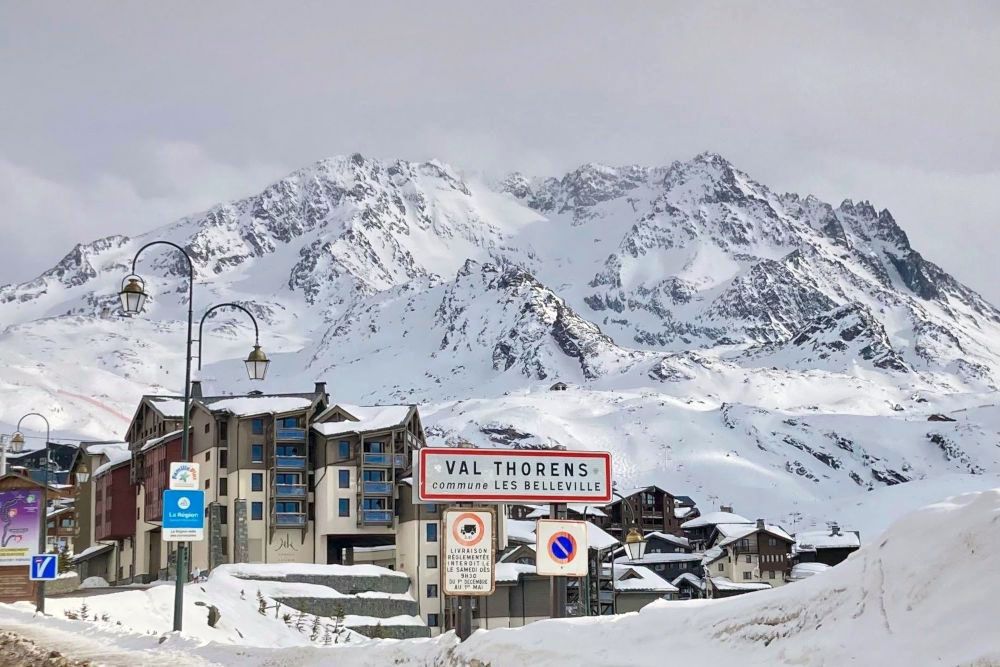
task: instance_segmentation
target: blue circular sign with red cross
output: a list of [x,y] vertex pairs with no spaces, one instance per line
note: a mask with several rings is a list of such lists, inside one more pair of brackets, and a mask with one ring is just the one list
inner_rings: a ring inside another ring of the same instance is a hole
[[553,559],[557,562],[563,564],[567,564],[575,557],[577,550],[577,545],[576,540],[570,533],[563,531],[559,531],[552,535],[548,543],[548,550]]

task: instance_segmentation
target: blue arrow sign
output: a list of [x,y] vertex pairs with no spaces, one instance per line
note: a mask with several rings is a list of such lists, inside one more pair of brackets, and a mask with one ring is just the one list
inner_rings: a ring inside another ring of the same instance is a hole
[[30,566],[29,579],[35,581],[39,580],[44,581],[50,581],[58,578],[57,565],[57,560],[58,556],[55,554],[44,554],[42,555],[32,555]]

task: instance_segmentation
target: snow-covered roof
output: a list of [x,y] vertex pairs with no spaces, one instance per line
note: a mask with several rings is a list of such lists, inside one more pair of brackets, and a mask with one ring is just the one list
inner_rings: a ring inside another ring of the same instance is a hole
[[684,518],[691,514],[696,509],[692,507],[683,507],[675,506],[674,512],[675,518],[680,519]]
[[535,542],[535,521],[525,520],[507,519],[506,523],[508,539],[520,542],[532,544]]
[[98,543],[91,546],[76,554],[71,557],[71,561],[75,563],[106,551],[112,550],[114,545],[108,544],[102,544]]
[[793,566],[789,578],[792,580],[801,580],[830,569],[830,566],[823,563],[813,562],[811,563],[799,563]]
[[248,416],[260,414],[276,414],[306,409],[312,406],[313,402],[310,398],[298,396],[246,396],[198,401],[204,405],[213,412],[223,411],[232,413],[237,416]]
[[[566,508],[570,511],[583,516],[590,516],[603,518],[608,516],[599,506],[591,504],[575,503],[569,503]],[[530,519],[548,518],[550,511],[549,505],[538,505],[526,517]]]
[[127,451],[128,449],[128,442],[102,442],[100,443],[92,443],[84,445],[86,453],[93,455],[109,455],[110,452],[123,449]]
[[605,550],[619,544],[619,540],[591,522],[587,522],[587,529],[588,547],[599,550]]
[[752,591],[767,589],[771,588],[770,584],[763,582],[735,582],[725,577],[711,577],[711,581],[714,587],[719,590],[733,591],[737,590]]
[[664,533],[660,531],[653,531],[646,534],[646,539],[655,538],[659,538],[679,546],[688,547],[690,546],[690,542],[688,538],[676,536],[668,533]]
[[628,556],[621,556],[615,559],[615,562],[643,565],[653,564],[683,562],[696,562],[702,560],[702,554],[694,553],[650,553],[646,552],[641,559],[635,560],[629,559]]
[[796,534],[795,539],[796,543],[795,548],[800,551],[809,549],[801,548],[808,546],[814,548],[811,550],[829,548],[860,548],[860,539],[858,534],[848,531],[841,531],[838,535],[834,535],[828,531],[810,531],[800,532]]
[[379,430],[391,428],[402,424],[412,409],[412,405],[357,406],[342,404],[336,404],[333,408],[339,407],[343,411],[357,418],[357,421],[322,422],[313,424],[312,428],[317,432],[325,436],[330,436]]
[[[645,591],[663,593],[676,592],[677,588],[660,577],[648,568],[638,565],[627,565],[615,564],[613,568],[614,587],[616,591],[626,591],[641,592]],[[609,568],[605,566],[604,571],[609,573]]]
[[131,452],[127,449],[106,449],[103,454],[110,460],[96,468],[93,474],[94,477],[101,475],[115,467],[131,460]]
[[720,524],[743,524],[754,523],[753,521],[737,514],[729,512],[716,511],[704,514],[681,524],[681,529],[693,529],[711,525],[714,526]]
[[757,532],[762,531],[777,538],[790,542],[795,542],[793,538],[779,526],[771,524],[767,524],[762,528],[758,528],[756,524],[750,526],[725,524],[726,532],[721,531],[722,525],[715,527],[725,537],[718,542],[717,546],[725,546]]
[[47,518],[52,518],[72,511],[76,508],[69,506],[67,507],[55,507],[48,510],[47,514]]
[[724,552],[721,547],[715,546],[705,551],[702,557],[702,565],[708,565],[722,556]]
[[689,572],[684,572],[677,576],[671,583],[673,586],[678,587],[682,582],[687,582],[702,590],[705,584],[701,578]]
[[175,419],[182,419],[184,411],[183,408],[183,399],[176,397],[145,396],[147,401],[166,418]]
[[181,435],[183,429],[178,429],[161,436],[149,439],[141,448],[140,451],[146,451],[162,443],[173,439]]
[[504,583],[517,582],[519,578],[522,574],[534,574],[536,570],[535,565],[510,562],[498,562],[495,566],[495,579],[497,583]]

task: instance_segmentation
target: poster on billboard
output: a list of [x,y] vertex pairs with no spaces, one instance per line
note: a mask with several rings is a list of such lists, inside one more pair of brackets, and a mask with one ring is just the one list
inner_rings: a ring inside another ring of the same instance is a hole
[[0,489],[0,565],[30,565],[31,555],[37,553],[38,549],[41,514],[43,499],[41,489],[37,488]]

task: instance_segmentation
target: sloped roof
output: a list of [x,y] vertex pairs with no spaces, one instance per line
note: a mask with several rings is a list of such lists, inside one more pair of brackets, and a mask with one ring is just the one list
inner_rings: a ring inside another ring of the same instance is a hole
[[755,522],[740,515],[734,513],[717,511],[707,513],[681,524],[681,529],[689,529],[698,528],[711,525],[714,526],[720,524],[751,524]]
[[702,560],[702,554],[694,553],[645,553],[641,559],[633,560],[626,556],[621,556],[615,559],[615,563],[623,563],[643,565],[680,562],[694,562]]
[[752,591],[770,589],[771,584],[763,582],[734,582],[725,577],[711,577],[712,584],[717,590],[734,591],[738,590],[747,591]]
[[535,565],[507,562],[498,562],[495,566],[495,579],[497,583],[502,583],[517,582],[521,575],[526,574],[535,574],[536,570]]
[[[624,592],[628,591],[637,592],[652,592],[663,593],[676,592],[677,588],[656,574],[648,568],[640,565],[628,565],[614,564],[613,569],[614,587],[616,591]],[[605,566],[604,571],[608,572],[609,568]]]
[[161,436],[147,440],[140,449],[140,451],[146,451],[164,442],[171,440],[180,436],[183,430],[184,429],[178,429]]
[[668,533],[664,533],[660,531],[653,531],[646,534],[647,540],[655,537],[683,547],[690,547],[690,542],[688,538],[676,536]]
[[739,525],[735,526],[726,524],[727,532],[720,531],[721,526],[716,526],[716,529],[725,537],[717,543],[717,546],[723,547],[759,531],[763,532],[782,540],[791,543],[795,541],[786,531],[779,526],[771,524],[767,524],[762,528],[758,528],[756,524],[748,526]]
[[109,460],[105,463],[97,467],[93,473],[94,478],[99,476],[116,467],[130,461],[131,457],[131,452],[127,449],[107,449],[104,454]]
[[678,587],[681,583],[686,582],[700,589],[704,589],[704,583],[702,579],[693,573],[685,572],[677,576],[671,583],[673,586]]
[[312,394],[284,394],[278,395],[243,396],[229,397],[214,397],[193,399],[198,403],[204,406],[212,412],[227,412],[240,417],[262,414],[277,414],[307,409],[312,406],[314,399]]
[[322,422],[313,424],[312,428],[317,432],[325,436],[331,436],[374,431],[387,429],[402,425],[414,407],[412,404],[402,405],[356,406],[345,404],[335,404],[323,412],[318,418],[322,419],[324,415],[337,408],[355,418],[357,421]]
[[842,531],[837,535],[832,535],[829,530],[826,531],[806,531],[797,533],[795,537],[796,547],[797,550],[807,550],[801,547],[810,546],[814,549],[837,548],[861,548],[860,539],[857,533],[846,531]]

